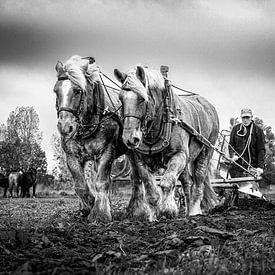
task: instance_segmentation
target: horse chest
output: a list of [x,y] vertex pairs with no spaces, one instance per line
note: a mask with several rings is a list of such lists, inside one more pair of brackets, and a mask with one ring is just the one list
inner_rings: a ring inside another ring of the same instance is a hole
[[156,155],[152,157],[153,156],[143,156],[142,159],[143,163],[153,172],[158,172],[160,168],[161,169],[165,168],[166,164],[166,159],[160,154],[156,154]]
[[98,140],[93,140],[85,144],[84,145],[84,149],[86,153],[86,154],[91,155],[97,155],[101,153],[104,149],[106,147],[106,143],[105,140],[101,139],[96,139]]

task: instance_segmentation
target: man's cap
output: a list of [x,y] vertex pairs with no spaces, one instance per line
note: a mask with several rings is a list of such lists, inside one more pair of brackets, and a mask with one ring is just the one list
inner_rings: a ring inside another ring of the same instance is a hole
[[247,116],[252,117],[253,115],[252,114],[252,110],[248,108],[243,108],[241,111],[241,117],[243,117]]

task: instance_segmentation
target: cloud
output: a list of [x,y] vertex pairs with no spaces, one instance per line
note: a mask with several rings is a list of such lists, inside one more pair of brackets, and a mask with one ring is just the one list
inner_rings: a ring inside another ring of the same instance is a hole
[[134,1],[87,1],[82,5],[77,1],[34,1],[7,1],[2,4],[2,14],[0,21],[0,34],[2,43],[0,50],[0,61],[5,62],[38,62],[43,59],[47,62],[53,62],[52,57],[66,59],[71,55],[76,53],[93,55],[104,60],[113,59],[115,64],[121,65],[141,63],[155,63],[167,60],[171,64],[182,62],[186,64],[219,72],[223,69],[233,73],[241,71],[246,74],[262,74],[270,77],[274,75],[275,52],[274,17],[272,1],[265,1],[264,5],[257,1]]

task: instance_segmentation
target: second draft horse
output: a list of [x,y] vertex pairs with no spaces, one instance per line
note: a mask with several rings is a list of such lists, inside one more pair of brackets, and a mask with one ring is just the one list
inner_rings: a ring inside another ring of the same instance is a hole
[[[201,204],[210,208],[216,204],[216,195],[211,186],[209,176],[210,170],[209,168],[213,150],[201,143],[182,127],[182,122],[188,124],[214,145],[217,139],[219,130],[219,122],[216,110],[206,99],[198,95],[182,97],[178,96],[173,90],[165,85],[164,77],[157,71],[139,66],[126,74],[116,69],[114,72],[116,77],[123,85],[119,96],[123,106],[124,129],[123,134],[123,140],[127,147],[133,151],[135,164],[132,169],[136,176],[134,192],[128,209],[132,215],[137,216],[142,215],[152,221],[162,214],[172,218],[178,214],[178,208],[174,196],[175,185],[178,179],[182,184],[185,195],[187,215],[193,215],[202,214]],[[154,180],[157,173],[162,175],[159,184]]]

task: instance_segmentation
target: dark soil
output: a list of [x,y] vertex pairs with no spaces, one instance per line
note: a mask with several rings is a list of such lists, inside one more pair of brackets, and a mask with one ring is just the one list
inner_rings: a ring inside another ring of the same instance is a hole
[[96,224],[90,223],[78,216],[78,200],[74,198],[0,199],[0,274],[119,274],[123,273],[128,274],[275,274],[275,209],[274,205],[259,199],[241,199],[238,208],[224,209],[220,208],[208,215],[185,218],[182,210],[178,218],[169,220],[164,218],[152,223],[130,220],[124,217],[124,210],[127,202],[121,194],[113,198],[113,211],[114,221],[108,224]]

